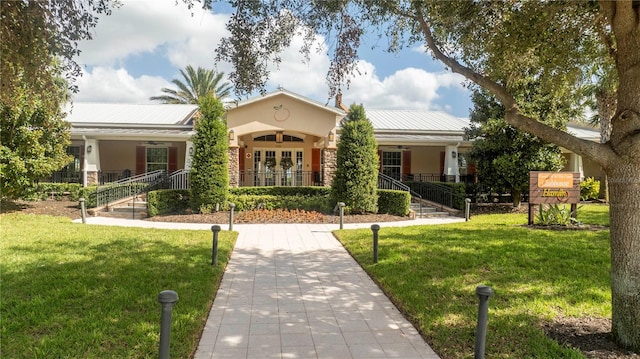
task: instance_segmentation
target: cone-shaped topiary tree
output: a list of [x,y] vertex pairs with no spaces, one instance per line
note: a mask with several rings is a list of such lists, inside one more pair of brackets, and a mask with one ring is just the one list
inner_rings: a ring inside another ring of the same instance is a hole
[[226,202],[229,182],[228,171],[228,158],[227,127],[223,119],[224,109],[222,103],[213,96],[206,96],[199,100],[201,117],[197,119],[195,127],[196,133],[193,138],[193,163],[190,177],[191,193],[191,207],[193,211],[206,213],[211,212],[219,203],[220,207]]
[[377,181],[378,177],[378,162],[377,143],[374,136],[374,130],[371,123],[366,117],[364,106],[355,104],[350,107],[349,113],[343,121],[341,128],[340,140],[337,149],[337,170],[332,185],[332,199],[337,202],[344,202],[348,211],[352,213],[377,213],[378,209]]

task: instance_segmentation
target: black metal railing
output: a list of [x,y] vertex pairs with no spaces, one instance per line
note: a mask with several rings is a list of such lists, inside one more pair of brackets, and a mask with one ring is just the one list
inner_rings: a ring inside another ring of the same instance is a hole
[[[456,182],[456,175],[446,175],[434,173],[413,173],[409,174],[402,174],[402,181],[428,182]],[[477,176],[474,174],[467,175],[458,175],[458,181],[464,183],[473,183],[477,182]]]
[[410,182],[408,184],[413,190],[421,195],[423,199],[451,208],[462,210],[463,209],[465,197],[459,193],[454,192],[452,188],[446,185],[434,182]]
[[419,192],[414,191],[407,185],[389,176],[379,172],[378,175],[378,189],[385,189],[405,191],[409,192],[411,196],[411,202],[419,204],[419,208],[420,214],[422,211],[422,196]]
[[324,186],[322,171],[298,171],[294,170],[264,171],[244,170],[239,173],[240,177],[238,183],[240,187],[249,186]]
[[89,197],[88,204],[92,207],[102,207],[119,200],[137,195],[144,192],[149,187],[156,184],[167,176],[164,170],[155,171],[134,176],[116,181],[104,186],[98,186],[95,191]]

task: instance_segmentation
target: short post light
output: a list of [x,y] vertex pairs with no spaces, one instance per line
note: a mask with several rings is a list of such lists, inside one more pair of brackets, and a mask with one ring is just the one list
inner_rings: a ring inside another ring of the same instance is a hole
[[221,228],[219,225],[212,225],[211,229],[213,233],[212,252],[212,258],[211,265],[217,265],[218,247],[218,239]]
[[372,224],[371,229],[373,233],[373,263],[377,263],[378,261],[378,242],[380,226],[377,224]]
[[171,290],[164,290],[158,294],[158,300],[162,306],[160,333],[159,354],[159,359],[169,359],[170,349],[171,322],[172,320],[172,310],[174,305],[178,300],[178,296],[176,292]]
[[230,206],[229,219],[229,231],[231,231],[233,230],[234,214],[235,205],[234,203],[230,203],[229,206]]
[[344,210],[345,204],[344,202],[340,202],[338,203],[339,211],[339,219],[340,229],[343,229],[344,225]]
[[475,289],[479,299],[478,316],[475,350],[474,355],[474,359],[484,359],[486,336],[488,317],[488,302],[490,297],[494,294],[494,290],[488,286],[479,286]]

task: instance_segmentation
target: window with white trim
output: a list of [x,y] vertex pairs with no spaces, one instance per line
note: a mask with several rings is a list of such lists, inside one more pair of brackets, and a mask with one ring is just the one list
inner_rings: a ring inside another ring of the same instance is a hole
[[150,172],[160,170],[168,171],[168,147],[146,147],[146,172]]
[[393,151],[391,152],[382,152],[382,173],[395,179],[400,180],[401,176],[401,170],[402,152],[398,151]]

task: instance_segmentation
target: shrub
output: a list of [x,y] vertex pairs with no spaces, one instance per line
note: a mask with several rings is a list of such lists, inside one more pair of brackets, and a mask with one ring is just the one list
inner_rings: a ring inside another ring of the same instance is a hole
[[185,210],[189,208],[189,200],[190,194],[188,190],[159,190],[157,191],[152,191],[147,194],[147,203],[149,216],[154,216],[175,213],[184,213]]
[[386,213],[399,216],[405,216],[409,214],[410,209],[411,197],[410,193],[405,191],[391,190],[378,190],[378,213]]
[[600,181],[596,180],[592,177],[586,177],[580,184],[580,192],[581,200],[585,201],[586,200],[594,200],[599,198],[600,188]]
[[222,118],[224,111],[222,103],[213,97],[202,97],[199,104],[202,116],[197,121],[195,125],[196,133],[193,138],[194,153],[193,158],[193,165],[190,176],[191,186],[191,207],[194,211],[209,212],[218,204],[224,206],[228,192],[229,179],[228,174],[228,147],[226,131],[226,125]]
[[378,163],[377,144],[375,138],[372,124],[366,117],[363,106],[352,105],[348,114],[342,124],[340,139],[337,150],[337,167],[332,186],[332,198],[334,202],[344,202],[352,213],[378,213],[378,207],[377,189]]
[[536,217],[539,224],[544,225],[564,225],[577,224],[577,209],[575,213],[572,211],[565,205],[551,204],[545,207],[545,205],[539,205],[539,209],[538,213]]

